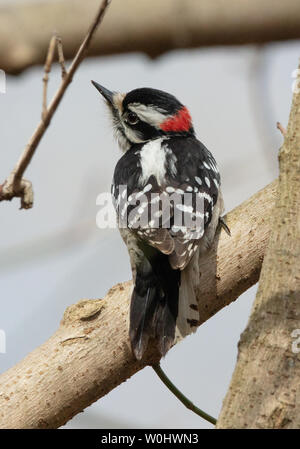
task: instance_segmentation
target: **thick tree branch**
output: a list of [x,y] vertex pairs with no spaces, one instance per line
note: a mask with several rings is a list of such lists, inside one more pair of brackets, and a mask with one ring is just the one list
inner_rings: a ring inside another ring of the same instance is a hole
[[[21,197],[21,208],[27,209],[32,207],[33,203],[33,194],[31,182],[23,179],[23,175],[33,156],[39,143],[48,127],[55,112],[63,97],[68,86],[71,82],[78,67],[84,58],[89,47],[91,40],[103,18],[110,1],[111,0],[103,0],[89,30],[79,48],[74,58],[68,71],[65,70],[62,59],[62,52],[61,45],[58,46],[59,62],[63,68],[62,71],[63,76],[61,83],[48,108],[46,106],[45,96],[46,89],[44,89],[44,94],[42,118],[20,157],[15,167],[5,182],[0,187],[0,202],[6,200],[10,200],[15,197]],[[47,87],[47,78],[53,58],[55,41],[51,38],[46,64],[45,83]]]
[[241,337],[237,363],[226,398],[217,424],[218,428],[300,428],[300,356],[297,346],[292,343],[300,332],[299,302],[300,298],[300,88],[300,78],[295,91],[287,130],[284,134],[284,142],[279,155],[280,172],[277,197],[272,215],[270,239],[264,261],[257,295],[247,327]]
[[[80,411],[110,391],[146,365],[158,362],[159,356],[151,346],[144,361],[137,362],[131,352],[128,336],[128,311],[131,282],[114,286],[103,300],[83,300],[67,309],[58,331],[46,342],[31,353],[22,361],[0,376],[0,428],[48,428],[59,427]],[[228,214],[226,219],[231,231],[231,238],[223,230],[219,232],[210,253],[205,256],[205,260],[199,260],[199,284],[197,288],[197,295],[200,307],[201,324],[238,297],[243,292],[252,285],[257,282],[269,234],[269,222],[276,195],[277,181],[275,181]]]
[[[110,13],[105,22],[101,39],[96,39],[92,45],[90,55],[101,55],[128,52],[144,52],[152,58],[177,48],[191,48],[210,45],[221,45],[253,43],[262,43],[275,40],[295,39],[300,37],[300,2],[296,0],[185,0],[114,0]],[[85,25],[91,18],[92,11],[97,7],[97,0],[50,0],[46,2],[4,5],[0,9],[0,67],[10,73],[17,73],[34,64],[42,64],[52,30],[58,30],[62,36],[64,44],[65,58],[70,59],[78,47]]]

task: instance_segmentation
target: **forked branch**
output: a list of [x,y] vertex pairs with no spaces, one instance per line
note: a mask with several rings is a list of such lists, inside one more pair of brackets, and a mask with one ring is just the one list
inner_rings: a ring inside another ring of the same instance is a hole
[[[4,183],[0,187],[0,201],[10,200],[15,197],[21,197],[21,208],[27,209],[32,207],[33,203],[33,192],[31,183],[23,178],[24,173],[30,162],[37,148],[39,143],[48,127],[55,112],[68,86],[71,82],[76,71],[86,54],[93,36],[103,18],[107,8],[111,0],[103,0],[101,5],[87,34],[79,48],[74,58],[68,71],[66,71],[64,61],[61,40],[57,37],[53,37],[50,42],[45,68],[42,118],[20,157],[16,165]],[[47,105],[47,91],[48,75],[50,71],[56,44],[58,48],[59,63],[62,69],[62,81],[48,108]]]

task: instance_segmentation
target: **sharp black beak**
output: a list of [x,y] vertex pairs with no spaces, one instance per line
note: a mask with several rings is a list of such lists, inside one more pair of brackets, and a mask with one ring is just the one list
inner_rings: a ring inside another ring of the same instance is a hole
[[108,103],[112,106],[113,106],[113,96],[115,92],[113,92],[107,89],[96,82],[92,80],[91,82],[95,87],[102,95]]

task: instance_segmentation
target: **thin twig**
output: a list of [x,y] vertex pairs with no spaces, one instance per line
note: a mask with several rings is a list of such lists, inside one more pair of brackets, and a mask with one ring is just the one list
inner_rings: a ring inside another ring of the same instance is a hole
[[[32,187],[30,182],[22,179],[25,171],[31,160],[40,141],[49,125],[54,114],[68,86],[71,82],[75,72],[84,58],[90,44],[91,40],[103,18],[107,8],[111,1],[112,0],[103,0],[101,5],[88,32],[76,54],[68,71],[63,78],[61,84],[51,102],[44,117],[40,122],[29,141],[17,163],[11,174],[2,186],[0,186],[0,201],[6,200],[10,200],[14,197],[21,197],[21,208],[28,208],[32,207],[32,200],[33,196],[32,191]],[[26,184],[27,196],[24,197],[24,183]],[[31,201],[27,202],[26,199],[30,196]]]
[[65,65],[65,61],[63,52],[63,48],[62,41],[61,37],[57,35],[56,37],[56,41],[58,54],[58,61],[61,67],[61,73],[62,79],[64,79],[67,73]]
[[44,121],[47,113],[47,91],[49,76],[51,69],[54,57],[55,48],[56,44],[56,37],[54,34],[51,39],[49,44],[47,56],[44,68],[43,87],[43,97],[42,114],[42,118]]
[[189,409],[207,421],[215,425],[218,421],[216,419],[197,407],[185,396],[177,388],[166,375],[159,364],[155,364],[157,365],[152,365],[152,367],[158,376],[170,391]]
[[45,120],[47,115],[47,93],[49,77],[49,74],[51,70],[54,58],[55,49],[57,48],[58,57],[58,61],[61,67],[61,75],[63,80],[67,73],[65,66],[65,62],[63,52],[62,39],[55,32],[50,41],[46,60],[44,68],[43,87],[43,97],[42,116],[42,120]]
[[279,129],[283,136],[285,136],[287,131],[286,130],[279,121],[278,123],[277,121],[277,129]]

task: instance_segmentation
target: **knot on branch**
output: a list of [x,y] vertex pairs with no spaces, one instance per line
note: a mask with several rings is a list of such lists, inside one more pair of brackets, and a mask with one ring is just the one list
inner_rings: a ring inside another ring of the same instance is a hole
[[33,205],[33,200],[34,196],[31,182],[23,178],[18,180],[13,172],[7,179],[0,187],[0,201],[6,200],[10,201],[13,197],[21,197],[21,204],[20,209],[30,209]]
[[67,326],[79,321],[90,321],[96,319],[104,309],[106,306],[106,301],[101,299],[93,300],[83,299],[75,304],[68,307],[65,311],[61,324]]

